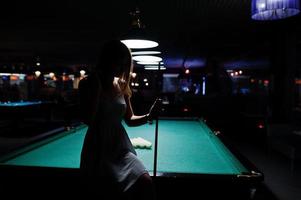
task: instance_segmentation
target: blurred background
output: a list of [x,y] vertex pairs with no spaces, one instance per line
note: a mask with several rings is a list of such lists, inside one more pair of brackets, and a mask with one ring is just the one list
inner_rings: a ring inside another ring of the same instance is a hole
[[[159,116],[178,117],[201,117],[214,125],[215,129],[221,131],[237,145],[241,150],[267,173],[267,180],[269,184],[269,173],[286,174],[277,184],[273,179],[269,185],[278,198],[288,197],[284,194],[296,194],[291,199],[299,197],[300,183],[295,181],[300,177],[298,159],[298,152],[300,144],[301,90],[301,15],[274,21],[256,21],[251,19],[251,0],[212,0],[118,1],[114,0],[106,1],[65,1],[53,0],[40,2],[22,1],[11,1],[1,4],[0,25],[0,153],[4,154],[46,131],[64,126],[71,126],[81,121],[78,105],[78,85],[80,80],[90,75],[92,68],[98,63],[98,55],[102,44],[109,39],[120,38],[129,31],[131,24],[130,12],[139,7],[142,21],[147,31],[160,45],[154,49],[161,52],[162,61],[161,68],[147,68],[143,65],[134,63],[134,74],[130,83],[133,91],[132,101],[134,110],[137,115],[146,113],[156,97],[160,96],[164,101]],[[15,103],[29,103],[29,106],[7,106]],[[272,151],[272,160],[266,160]],[[280,182],[287,183],[285,187]]]

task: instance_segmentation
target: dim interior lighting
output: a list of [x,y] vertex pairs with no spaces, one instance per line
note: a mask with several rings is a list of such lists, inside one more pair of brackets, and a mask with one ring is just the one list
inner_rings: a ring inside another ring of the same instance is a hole
[[205,96],[206,94],[206,77],[203,77],[202,80],[202,95]]
[[138,49],[153,48],[158,46],[160,44],[159,43],[155,41],[150,39],[147,35],[145,28],[145,27],[142,23],[140,17],[140,11],[137,7],[135,11],[130,13],[132,19],[131,22],[131,28],[130,30],[125,37],[121,42],[125,44],[128,48],[133,49]]
[[[146,70],[159,70],[159,67],[155,65],[154,66],[150,65],[147,65],[143,68]],[[165,70],[167,69],[163,66],[160,66],[160,70]]]
[[19,80],[19,76],[17,75],[11,75],[10,78],[11,81],[15,81]]
[[70,74],[69,76],[68,74],[68,78],[72,80],[73,81],[75,80],[74,76],[75,78],[74,74]]
[[65,72],[64,74],[63,72],[62,80],[64,81],[68,81],[69,79],[68,75],[67,77]]
[[262,10],[266,7],[266,4],[264,3],[259,3],[258,6],[259,9]]
[[132,74],[131,72],[131,77],[134,78],[136,78],[137,74],[133,72]]
[[259,129],[263,129],[264,128],[264,124],[260,122],[260,124],[259,122],[257,126]]
[[25,74],[19,74],[20,80],[24,80],[26,76]]
[[157,56],[133,56],[133,60],[137,61],[138,62],[157,62],[157,63],[162,61],[162,58]]
[[41,74],[41,72],[39,71],[35,71],[36,78],[37,76],[38,78]]
[[164,65],[164,62],[137,62],[137,64],[144,65],[159,65],[160,63],[161,66]]
[[250,81],[251,83],[255,83],[255,79],[251,79]]
[[184,112],[188,112],[190,110],[188,108],[184,108],[183,110]]
[[172,78],[178,78],[179,76],[179,74],[163,74],[163,77]]
[[300,4],[299,0],[252,0],[252,19],[255,20],[275,20],[287,18],[296,15],[301,12],[300,11]]
[[86,73],[86,71],[84,70],[80,70],[80,75],[83,77]]
[[10,76],[12,74],[10,73],[0,73],[0,76]]
[[136,52],[132,52],[132,54],[133,56],[138,55],[150,55],[161,54],[161,52],[157,51],[138,51]]
[[160,63],[158,62],[137,62],[137,64],[144,65],[157,65]]
[[52,72],[50,72],[49,75],[50,78],[54,78],[55,74]]
[[141,39],[128,39],[126,40],[121,40],[121,42],[125,44],[128,48],[133,49],[138,49],[153,48],[158,46],[159,44],[157,42],[149,40]]
[[295,84],[297,85],[301,85],[301,79],[295,79]]

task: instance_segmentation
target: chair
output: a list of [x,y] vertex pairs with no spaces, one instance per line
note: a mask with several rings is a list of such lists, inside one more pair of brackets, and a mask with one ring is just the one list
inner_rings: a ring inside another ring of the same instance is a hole
[[289,123],[274,123],[272,124],[268,124],[267,131],[268,150],[269,154],[270,154],[272,150],[276,150],[290,159],[290,170],[294,172],[295,164],[296,160],[300,158],[301,158],[301,153],[300,155],[301,147],[301,132],[297,130],[295,130],[293,125]]

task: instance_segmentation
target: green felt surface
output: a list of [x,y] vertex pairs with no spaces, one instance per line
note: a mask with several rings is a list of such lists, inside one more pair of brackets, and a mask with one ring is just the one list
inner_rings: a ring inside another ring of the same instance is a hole
[[[179,173],[223,174],[240,174],[248,171],[242,165],[223,144],[211,131],[203,122],[190,120],[159,120],[159,127],[158,152],[158,172]],[[28,166],[56,167],[73,168],[78,168],[80,161],[80,154],[87,127],[83,126],[74,132],[32,150],[13,159],[9,160],[1,164]],[[142,126],[130,128],[125,125],[127,131],[130,138],[141,137],[153,143],[152,149],[136,149],[138,156],[143,162],[149,171],[153,171],[154,155],[154,146],[155,124],[151,125],[147,124]]]
[[1,102],[0,104],[0,108],[1,106],[4,107],[17,107],[28,106],[41,104],[43,102],[39,101],[32,102],[26,101],[22,101],[24,102]]

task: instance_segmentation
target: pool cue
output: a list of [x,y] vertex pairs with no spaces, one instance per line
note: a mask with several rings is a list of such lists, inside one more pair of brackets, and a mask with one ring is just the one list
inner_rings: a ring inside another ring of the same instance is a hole
[[[157,175],[157,156],[158,140],[158,124],[159,122],[158,117],[158,113],[156,113],[156,117],[155,132],[155,143],[154,158],[154,175],[152,176],[156,177]],[[158,78],[160,70],[160,63],[159,61],[158,70],[157,79],[156,84],[157,82],[156,87],[158,93]],[[157,100],[156,98],[155,103],[155,107],[157,102]]]
[[157,156],[158,140],[158,123],[159,119],[158,121],[158,116],[156,116],[155,132],[155,144],[154,159],[154,177],[158,176],[157,175]]

